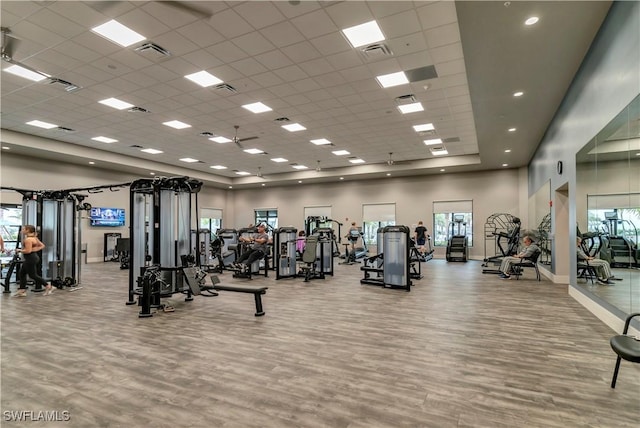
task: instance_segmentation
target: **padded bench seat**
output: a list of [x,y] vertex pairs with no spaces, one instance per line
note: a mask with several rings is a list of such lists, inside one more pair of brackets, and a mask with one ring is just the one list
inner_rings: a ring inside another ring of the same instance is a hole
[[263,286],[254,287],[256,286],[221,285],[219,280],[217,276],[211,274],[211,280],[213,285],[206,288],[212,289],[216,291],[225,291],[245,293],[250,293],[254,294],[255,303],[256,307],[256,311],[255,316],[261,316],[265,315],[262,304],[261,297],[264,293],[265,295],[268,288],[269,287]]

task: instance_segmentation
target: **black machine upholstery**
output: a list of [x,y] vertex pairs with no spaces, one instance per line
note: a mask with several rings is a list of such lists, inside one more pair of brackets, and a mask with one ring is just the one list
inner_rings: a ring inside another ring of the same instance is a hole
[[635,363],[640,363],[640,341],[635,337],[627,335],[631,321],[635,317],[640,316],[640,312],[629,315],[626,319],[622,335],[613,336],[610,340],[610,344],[615,353],[618,355],[617,359],[611,384],[611,388],[615,388],[616,383],[621,361],[623,359]]
[[523,268],[533,268],[536,274],[536,278],[539,282],[541,279],[540,273],[539,271],[537,262],[541,252],[540,250],[536,250],[531,257],[527,258],[523,258],[521,262],[512,264],[512,268],[513,272],[517,280],[521,276],[523,272]]
[[319,236],[317,235],[310,235],[306,237],[305,243],[305,247],[302,256],[302,262],[300,269],[301,276],[304,276],[306,283],[310,280],[320,276],[316,276],[317,266],[317,251]]

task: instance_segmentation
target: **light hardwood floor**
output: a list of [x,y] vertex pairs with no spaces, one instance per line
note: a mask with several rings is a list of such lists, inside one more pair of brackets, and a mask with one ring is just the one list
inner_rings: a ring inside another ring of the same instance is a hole
[[[267,278],[256,277],[250,284],[270,286],[264,300],[266,317],[254,317],[253,295],[221,291],[220,296],[185,302],[179,295],[169,299],[177,311],[139,320],[137,306],[127,306],[127,276],[115,262],[83,265],[83,289],[71,293],[60,290],[47,297],[31,292],[27,298],[1,297],[1,409],[2,427],[389,427],[616,427],[638,427],[640,419],[640,365],[623,362],[616,390],[609,387],[616,356],[607,342],[615,333],[567,295],[567,286],[534,281],[529,270],[521,280],[500,281],[495,275],[482,275],[480,262],[450,263],[434,260],[423,264],[424,279],[415,280],[411,292],[360,285],[360,267],[336,265],[335,277],[305,283],[298,278],[275,280],[275,271]],[[69,411],[68,422],[8,422],[7,411]],[[224,284],[245,283],[226,273],[220,276]]]

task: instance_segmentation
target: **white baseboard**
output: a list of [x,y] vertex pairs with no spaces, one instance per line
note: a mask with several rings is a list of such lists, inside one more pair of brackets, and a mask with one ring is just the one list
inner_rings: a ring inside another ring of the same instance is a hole
[[[579,290],[574,286],[568,284],[568,289],[569,295],[577,301],[615,332],[621,334],[624,327],[624,321],[597,302],[593,300]],[[630,327],[628,334],[640,334],[638,330],[632,327]]]

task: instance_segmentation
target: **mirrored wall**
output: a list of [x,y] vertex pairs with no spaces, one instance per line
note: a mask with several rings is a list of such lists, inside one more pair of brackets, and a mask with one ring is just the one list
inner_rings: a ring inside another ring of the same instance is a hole
[[609,262],[615,279],[611,280],[611,284],[592,283],[589,279],[578,279],[578,284],[589,292],[627,313],[640,311],[640,239],[640,96],[633,101],[591,141],[576,155],[576,214],[577,226],[584,239],[584,248],[590,255]]

